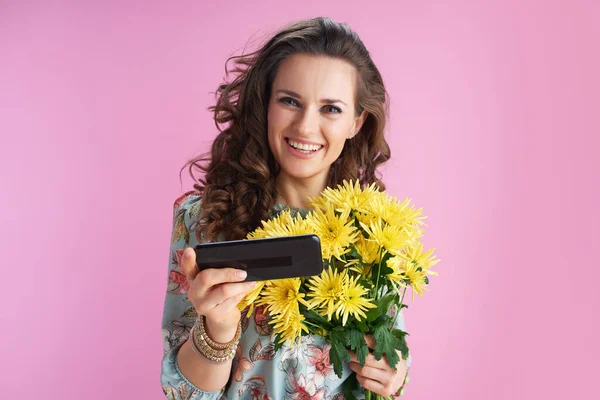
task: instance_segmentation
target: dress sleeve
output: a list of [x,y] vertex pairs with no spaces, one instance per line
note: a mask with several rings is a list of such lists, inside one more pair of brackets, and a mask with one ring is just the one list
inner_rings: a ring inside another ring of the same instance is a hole
[[178,400],[201,400],[225,399],[224,390],[209,392],[203,391],[192,384],[181,372],[177,363],[177,355],[181,346],[187,339],[196,317],[196,312],[186,296],[189,286],[185,277],[178,265],[185,247],[192,247],[198,243],[195,233],[195,223],[200,206],[200,196],[194,192],[188,192],[175,201],[173,213],[173,227],[171,237],[168,267],[168,280],[162,320],[162,338],[164,350],[161,369],[161,383],[163,391],[167,399]]

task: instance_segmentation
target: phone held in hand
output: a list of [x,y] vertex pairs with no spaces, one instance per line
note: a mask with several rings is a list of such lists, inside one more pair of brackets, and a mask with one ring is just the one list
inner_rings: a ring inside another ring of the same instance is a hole
[[321,247],[319,238],[314,234],[300,235],[272,238],[205,243],[195,246],[196,262],[199,270],[211,268],[233,268],[244,269],[247,273],[246,281],[258,281],[318,275],[322,272],[323,268]]

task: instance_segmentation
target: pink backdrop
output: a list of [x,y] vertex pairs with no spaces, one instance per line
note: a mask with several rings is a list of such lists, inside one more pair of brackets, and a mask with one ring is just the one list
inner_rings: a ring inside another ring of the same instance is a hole
[[166,284],[172,202],[191,186],[187,178],[181,186],[177,172],[186,159],[206,149],[215,132],[208,107],[223,76],[225,58],[241,50],[253,34],[257,39],[294,19],[322,15],[348,22],[360,34],[381,70],[392,98],[389,140],[395,157],[386,170],[389,190],[400,197],[409,196],[430,216],[424,244],[438,248],[440,277],[432,279],[431,290],[406,312],[414,363],[406,399],[528,399],[597,398],[598,346],[598,264],[600,181],[598,174],[600,63],[598,48],[600,7],[596,1],[382,1],[354,2],[331,0],[326,2],[230,1],[225,3],[177,2],[0,2],[0,206],[2,267],[0,392],[5,399],[162,399],[159,377],[162,352],[160,322]]

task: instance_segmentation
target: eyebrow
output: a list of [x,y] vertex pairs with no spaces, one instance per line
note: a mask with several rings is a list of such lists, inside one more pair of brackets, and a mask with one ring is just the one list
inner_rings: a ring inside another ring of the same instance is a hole
[[[276,91],[276,93],[282,93],[300,99],[302,98],[302,96],[295,92],[290,90],[285,89],[281,89]],[[326,103],[331,104],[336,103],[340,103],[346,106],[347,106],[347,104],[341,100],[337,99],[321,99],[321,103]]]

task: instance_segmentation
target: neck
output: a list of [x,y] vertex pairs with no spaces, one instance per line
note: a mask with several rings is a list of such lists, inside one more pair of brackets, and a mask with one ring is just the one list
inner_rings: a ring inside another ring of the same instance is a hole
[[326,186],[327,174],[323,174],[322,176],[317,176],[306,179],[299,179],[291,177],[282,171],[276,180],[275,184],[278,195],[278,202],[297,208],[310,209],[312,207],[309,201],[309,197],[317,197]]

